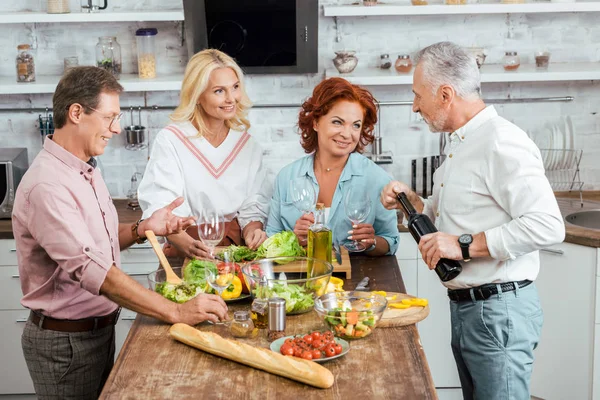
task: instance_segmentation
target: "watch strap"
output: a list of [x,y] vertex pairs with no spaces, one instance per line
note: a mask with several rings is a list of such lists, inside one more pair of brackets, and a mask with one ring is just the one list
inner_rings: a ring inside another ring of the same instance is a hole
[[132,236],[137,244],[141,244],[146,242],[148,240],[145,238],[141,238],[139,234],[138,233],[138,228],[140,224],[144,219],[140,219],[134,224],[133,224],[131,229],[132,231]]

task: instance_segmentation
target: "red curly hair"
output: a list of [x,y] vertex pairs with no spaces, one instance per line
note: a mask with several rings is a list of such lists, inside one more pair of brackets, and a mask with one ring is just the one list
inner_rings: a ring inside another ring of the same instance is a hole
[[306,153],[310,154],[318,149],[318,138],[317,133],[313,128],[313,122],[329,112],[332,107],[339,101],[344,100],[357,103],[363,108],[364,116],[360,138],[354,152],[362,153],[364,147],[374,141],[373,129],[377,121],[377,106],[376,101],[371,93],[367,90],[357,85],[352,84],[342,78],[334,77],[325,80],[318,84],[314,89],[311,97],[302,104],[302,108],[299,114],[298,127],[300,132],[301,138],[300,142]]

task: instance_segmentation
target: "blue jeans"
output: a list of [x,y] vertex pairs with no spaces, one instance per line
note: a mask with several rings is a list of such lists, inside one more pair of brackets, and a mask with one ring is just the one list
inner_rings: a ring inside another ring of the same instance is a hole
[[530,381],[534,359],[533,350],[537,347],[543,322],[543,315],[536,286],[532,283],[526,287],[502,293],[498,284],[499,293],[485,300],[476,301],[450,302],[452,333],[451,345],[458,369],[464,399],[499,400],[530,400]]

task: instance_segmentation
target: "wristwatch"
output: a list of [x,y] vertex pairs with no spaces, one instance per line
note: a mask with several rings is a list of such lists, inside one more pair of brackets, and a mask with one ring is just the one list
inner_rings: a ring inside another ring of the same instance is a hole
[[458,241],[461,248],[463,259],[463,260],[468,262],[471,258],[469,252],[469,247],[470,245],[473,241],[473,236],[470,234],[464,234],[459,237]]
[[139,225],[143,220],[144,219],[140,219],[134,224],[133,224],[131,229],[132,231],[132,235],[136,243],[141,244],[146,242],[148,240],[145,238],[141,238],[139,234],[138,233],[138,229]]

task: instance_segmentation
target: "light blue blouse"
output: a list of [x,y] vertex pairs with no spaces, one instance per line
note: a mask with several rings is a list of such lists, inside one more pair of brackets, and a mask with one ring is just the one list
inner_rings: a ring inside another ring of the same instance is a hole
[[[385,185],[391,181],[390,177],[384,170],[367,158],[357,153],[352,153],[342,172],[333,197],[327,225],[332,229],[334,244],[341,244],[347,241],[348,231],[352,229],[352,224],[345,214],[343,200],[350,187],[361,186],[370,195],[372,207],[371,212],[364,222],[373,225],[376,235],[384,238],[389,244],[389,254],[395,254],[399,243],[399,233],[397,227],[397,219],[395,210],[386,210],[380,202],[380,194]],[[291,181],[302,176],[309,176],[318,194],[319,188],[318,182],[314,174],[314,155],[308,155],[284,167],[277,175],[267,223],[266,234],[270,236],[281,231],[288,230],[293,231],[295,224],[302,214],[292,203],[288,191]]]

